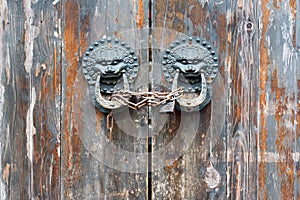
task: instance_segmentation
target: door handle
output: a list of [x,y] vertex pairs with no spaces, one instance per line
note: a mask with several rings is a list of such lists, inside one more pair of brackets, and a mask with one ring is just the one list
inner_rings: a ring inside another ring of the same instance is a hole
[[177,88],[183,88],[185,93],[176,99],[176,108],[182,111],[188,112],[201,110],[210,102],[212,93],[211,86],[219,70],[218,58],[216,52],[208,42],[201,38],[189,37],[178,40],[171,44],[169,48],[163,53],[162,69],[164,76],[169,84],[169,90],[174,91],[179,89]]
[[[166,94],[154,92],[146,92],[138,93],[133,91],[133,84],[138,72],[138,58],[135,50],[125,43],[116,38],[107,38],[96,42],[88,48],[83,58],[82,65],[82,70],[84,75],[90,86],[90,92],[93,104],[103,113],[108,113],[112,110],[119,109],[126,105],[135,108],[139,108],[146,105],[155,106],[163,106],[162,112],[171,112],[173,106],[167,107],[176,101],[176,109],[187,112],[198,111],[204,108],[211,100],[211,86],[213,81],[216,77],[219,69],[218,58],[211,44],[201,38],[189,37],[174,42],[163,54],[162,69],[164,76],[169,83],[170,93]],[[134,95],[142,97],[141,102],[134,103],[129,100]],[[120,94],[125,95],[120,98]],[[163,99],[154,99],[158,97]]]
[[99,110],[104,113],[109,113],[110,110],[122,108],[125,105],[118,101],[117,101],[112,98],[112,94],[116,92],[121,90],[125,91],[129,91],[133,89],[133,84],[138,72],[138,58],[135,51],[127,44],[117,38],[107,38],[96,42],[87,49],[83,58],[82,65],[82,70],[84,75],[90,86],[90,92],[92,101]]

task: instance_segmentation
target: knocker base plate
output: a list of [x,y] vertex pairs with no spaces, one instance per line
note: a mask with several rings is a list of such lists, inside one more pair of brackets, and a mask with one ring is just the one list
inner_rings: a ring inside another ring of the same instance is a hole
[[[162,69],[165,79],[168,81],[170,90],[175,90],[180,87],[184,87],[184,92],[183,96],[177,99],[176,108],[188,112],[197,111],[202,109],[210,102],[211,96],[211,85],[216,77],[218,72],[219,67],[216,52],[210,44],[202,38],[190,37],[178,40],[171,44],[168,49],[166,49],[163,55]],[[195,95],[187,95],[190,94],[197,94]]]

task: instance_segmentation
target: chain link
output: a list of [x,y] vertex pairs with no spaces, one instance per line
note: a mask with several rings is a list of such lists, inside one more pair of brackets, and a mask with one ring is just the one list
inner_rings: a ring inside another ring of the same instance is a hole
[[[117,101],[123,105],[126,105],[131,108],[136,110],[140,109],[144,106],[149,106],[156,107],[175,100],[180,97],[183,93],[184,89],[180,88],[178,90],[170,92],[160,92],[154,91],[156,92],[136,92],[120,90],[112,95],[111,98]],[[112,114],[111,110],[107,116],[106,123],[106,125],[108,133],[108,140],[109,142],[112,138],[112,132],[114,125],[114,119]],[[130,100],[134,97],[139,101],[135,103]]]
[[[140,109],[144,106],[149,106],[154,107],[162,105],[168,102],[174,101],[182,95],[184,90],[181,88],[171,92],[156,92],[158,91],[150,92],[139,92],[127,91],[121,90],[113,94],[111,98],[117,101],[123,105],[126,105],[131,108],[137,110],[135,109]],[[131,101],[133,97],[138,101],[135,103]]]
[[108,140],[109,142],[112,138],[112,132],[114,125],[114,121],[112,113],[112,111],[110,111],[110,112],[107,116],[106,127],[107,125],[108,135]]

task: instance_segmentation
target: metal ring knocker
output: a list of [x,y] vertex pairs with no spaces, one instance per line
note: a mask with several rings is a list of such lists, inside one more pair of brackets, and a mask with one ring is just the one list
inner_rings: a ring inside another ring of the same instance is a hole
[[201,38],[190,37],[175,41],[165,52],[163,56],[162,67],[163,72],[166,79],[169,83],[169,88],[173,91],[179,88],[184,88],[184,94],[176,99],[176,108],[182,111],[190,112],[194,111],[198,111],[204,108],[211,100],[211,86],[213,81],[217,75],[219,69],[218,59],[216,53],[208,42]]
[[90,86],[90,92],[92,101],[99,110],[104,113],[108,113],[112,110],[119,109],[125,105],[113,99],[113,93],[121,90],[126,91],[130,91],[133,87],[133,83],[137,75],[138,71],[138,58],[135,51],[127,44],[123,42],[116,38],[107,38],[96,42],[90,46],[83,57],[82,68],[84,75]]
[[[143,91],[141,94],[133,92],[133,83],[137,75],[138,69],[138,58],[135,51],[128,45],[116,38],[109,38],[98,41],[91,46],[89,48],[85,54],[82,65],[84,75],[90,85],[92,100],[97,108],[104,113],[108,113],[112,110],[119,109],[126,105],[133,108],[138,107],[139,103],[135,104],[129,98],[135,95],[143,97],[142,101],[143,105],[159,106],[161,102],[170,103],[176,101],[176,108],[187,112],[198,111],[204,108],[211,100],[211,86],[213,81],[216,77],[219,69],[218,60],[216,53],[208,42],[201,38],[190,37],[175,41],[163,54],[162,69],[165,77],[169,83],[170,92],[175,97],[167,98],[171,95],[162,96],[152,93],[147,93],[145,98]],[[167,109],[168,112],[173,109]],[[178,93],[181,89],[183,92]]]

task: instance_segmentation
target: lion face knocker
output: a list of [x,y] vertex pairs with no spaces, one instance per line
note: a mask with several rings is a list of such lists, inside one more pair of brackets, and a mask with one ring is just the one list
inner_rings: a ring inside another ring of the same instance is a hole
[[124,105],[118,101],[114,101],[111,97],[113,93],[122,90],[127,91],[132,90],[134,81],[137,75],[138,71],[138,58],[135,51],[131,47],[125,43],[116,38],[107,38],[96,42],[91,46],[87,50],[83,58],[82,65],[82,70],[86,79],[90,86],[91,99],[95,106],[102,112],[107,113],[111,110],[120,108]]
[[162,69],[165,77],[169,83],[169,87],[172,91],[176,91],[180,87],[184,88],[184,95],[176,99],[176,107],[182,111],[188,112],[201,110],[211,101],[211,85],[217,74],[219,68],[217,55],[210,44],[201,38],[190,37],[190,38],[175,41],[163,54]]

